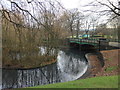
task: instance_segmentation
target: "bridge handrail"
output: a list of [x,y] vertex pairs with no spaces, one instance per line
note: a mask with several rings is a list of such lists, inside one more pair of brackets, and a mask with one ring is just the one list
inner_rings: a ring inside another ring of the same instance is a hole
[[79,42],[88,43],[89,44],[90,43],[95,44],[99,44],[99,40],[97,39],[90,39],[92,38],[87,39],[83,39],[75,38],[71,38],[68,40],[72,41],[76,42],[74,41]]
[[108,39],[109,42],[119,42],[120,44],[120,40],[118,39]]
[[[102,39],[96,38],[90,38],[84,39],[74,38],[70,38],[68,39],[73,40],[77,39],[78,41],[91,40],[97,41],[101,40],[102,41]],[[120,44],[120,40],[118,39],[104,39],[103,41],[112,42],[119,42]]]

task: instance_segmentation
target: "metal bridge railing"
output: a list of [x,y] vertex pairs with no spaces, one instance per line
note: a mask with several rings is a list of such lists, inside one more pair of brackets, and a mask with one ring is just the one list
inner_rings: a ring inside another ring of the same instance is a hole
[[74,38],[70,38],[70,41],[79,42],[84,43],[88,44],[86,43],[91,44],[99,44],[99,40],[97,39],[82,39]]

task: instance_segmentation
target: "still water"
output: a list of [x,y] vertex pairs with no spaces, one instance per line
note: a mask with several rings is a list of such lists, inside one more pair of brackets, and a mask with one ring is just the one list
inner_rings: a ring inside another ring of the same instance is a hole
[[83,52],[78,50],[69,49],[65,50],[61,50],[58,52],[57,61],[56,63],[39,68],[24,70],[15,70],[3,69],[2,72],[2,88],[15,88],[30,87],[39,85],[43,85],[53,83],[63,82],[75,80],[79,78],[87,71],[88,65],[87,61],[85,57],[85,52]]

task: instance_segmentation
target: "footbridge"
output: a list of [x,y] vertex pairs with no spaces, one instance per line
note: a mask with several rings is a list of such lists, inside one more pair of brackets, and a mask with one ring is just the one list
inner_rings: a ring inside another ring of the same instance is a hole
[[111,47],[120,48],[120,40],[114,39],[102,39],[104,38],[100,39],[90,38],[84,39],[74,38],[70,38],[68,39],[70,44],[70,45],[75,46],[86,46],[85,48],[89,48],[87,46],[93,46],[96,48],[101,49],[99,48],[106,47]]

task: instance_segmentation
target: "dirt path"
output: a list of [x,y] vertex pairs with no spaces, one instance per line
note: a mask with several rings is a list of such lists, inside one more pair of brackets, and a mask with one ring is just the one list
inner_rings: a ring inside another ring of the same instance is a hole
[[105,76],[118,75],[118,70],[120,70],[120,68],[117,66],[119,65],[120,53],[119,54],[120,50],[120,49],[116,49],[118,50],[114,50],[102,51],[101,52],[103,55],[105,61],[105,65],[100,72],[97,73],[96,76]]
[[88,59],[91,66],[91,68],[89,69],[91,73],[91,76],[89,77],[101,76],[105,76],[118,75],[118,70],[120,70],[120,68],[118,66],[118,62],[120,54],[119,51],[120,53],[120,49],[114,49],[116,50],[111,50],[101,51],[102,54],[104,59],[104,63],[105,63],[104,67],[101,66],[100,61],[97,56],[98,55],[87,55],[87,59]]

